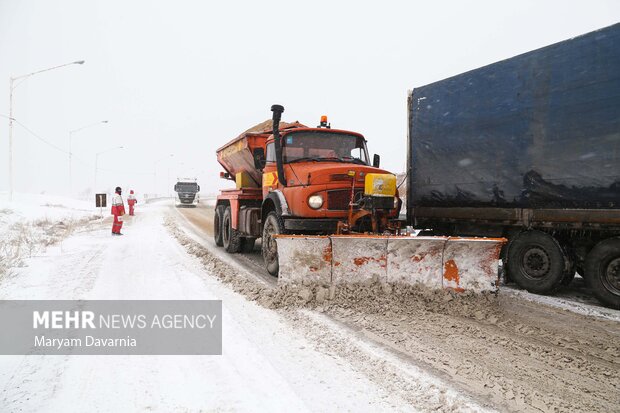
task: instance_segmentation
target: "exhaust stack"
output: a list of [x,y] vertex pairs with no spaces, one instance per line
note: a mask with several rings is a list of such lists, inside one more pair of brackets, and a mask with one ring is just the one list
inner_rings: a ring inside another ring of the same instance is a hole
[[273,121],[273,132],[275,149],[276,157],[276,161],[278,180],[283,186],[287,186],[287,183],[283,168],[282,149],[280,138],[279,127],[281,116],[284,111],[284,107],[280,105],[274,104],[271,108],[273,115],[272,119]]

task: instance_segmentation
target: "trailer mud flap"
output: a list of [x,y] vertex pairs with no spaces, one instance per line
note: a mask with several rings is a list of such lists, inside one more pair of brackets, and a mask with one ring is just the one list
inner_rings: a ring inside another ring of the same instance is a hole
[[420,285],[433,289],[447,288],[458,292],[469,291],[477,292],[496,291],[498,287],[498,265],[500,250],[506,240],[502,238],[413,237],[401,236],[340,235],[326,236],[303,236],[279,235],[276,238],[280,265],[279,284],[313,284],[330,285],[383,283],[415,285]]

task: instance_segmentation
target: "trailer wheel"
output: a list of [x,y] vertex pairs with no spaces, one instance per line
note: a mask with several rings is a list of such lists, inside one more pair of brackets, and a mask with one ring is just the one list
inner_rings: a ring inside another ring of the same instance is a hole
[[532,230],[520,234],[510,242],[507,255],[507,267],[510,278],[521,287],[533,293],[540,294],[550,294],[556,291],[565,277],[567,259],[561,246],[552,236],[540,231]]
[[277,249],[277,245],[273,235],[284,233],[284,225],[280,216],[274,211],[268,213],[263,227],[262,244],[262,254],[267,270],[272,276],[278,276],[279,266]]
[[223,246],[222,222],[223,218],[224,210],[224,205],[219,205],[215,208],[213,225],[214,227],[214,236],[215,244],[219,247]]
[[241,251],[245,253],[249,253],[253,252],[255,244],[256,239],[254,238],[242,238],[241,247]]
[[241,246],[241,238],[239,235],[238,231],[232,228],[232,218],[231,207],[227,206],[224,212],[222,222],[222,237],[223,245],[226,251],[230,253],[236,253],[240,252]]
[[595,297],[607,306],[616,309],[620,309],[620,238],[612,238],[600,242],[590,251],[586,258],[585,265],[586,281],[592,290]]

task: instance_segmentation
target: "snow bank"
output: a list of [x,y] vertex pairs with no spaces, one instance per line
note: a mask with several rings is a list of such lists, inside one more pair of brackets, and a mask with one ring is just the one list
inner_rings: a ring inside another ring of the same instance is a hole
[[31,257],[47,247],[58,242],[89,222],[98,218],[95,207],[88,202],[57,196],[15,193],[12,201],[8,201],[8,193],[0,193],[0,232],[2,236],[0,240],[0,280],[8,274],[11,268],[23,265],[23,258]]
[[39,219],[56,220],[60,220],[68,218],[77,218],[93,214],[99,210],[94,207],[94,200],[92,202],[60,196],[41,194],[36,194],[14,193],[13,197],[13,201],[8,201],[8,192],[0,192],[0,211],[4,212],[1,216],[6,223],[8,215],[12,215],[12,220],[34,220]]

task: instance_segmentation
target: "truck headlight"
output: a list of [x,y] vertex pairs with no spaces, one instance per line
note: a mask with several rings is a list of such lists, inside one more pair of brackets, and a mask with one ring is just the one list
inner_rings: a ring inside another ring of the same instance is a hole
[[323,197],[320,195],[313,195],[308,198],[308,204],[311,208],[316,209],[320,209],[323,204]]

